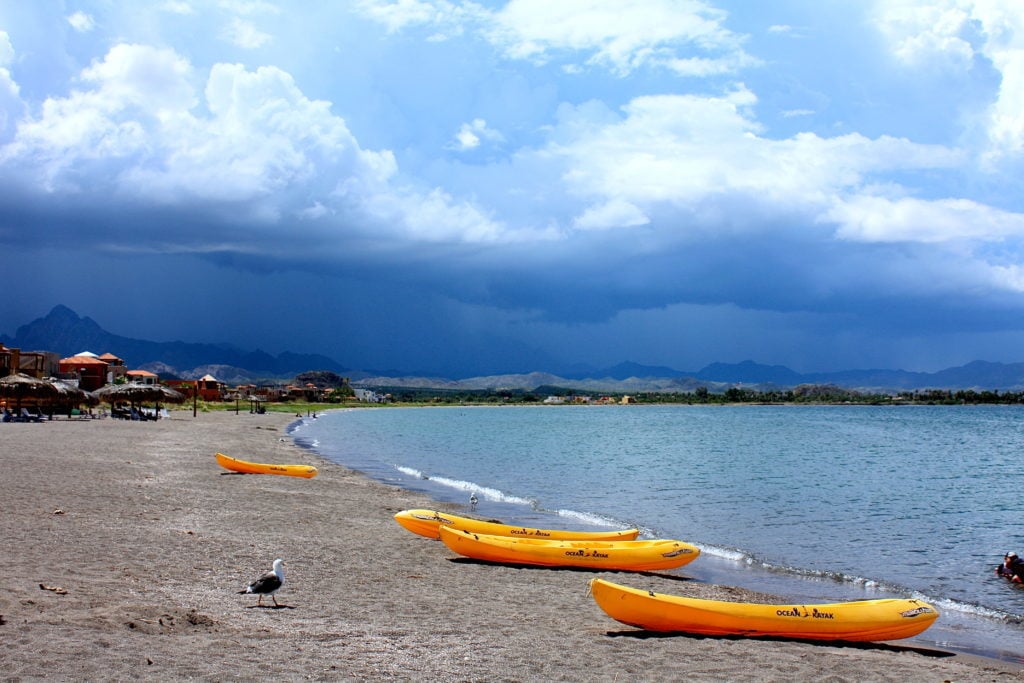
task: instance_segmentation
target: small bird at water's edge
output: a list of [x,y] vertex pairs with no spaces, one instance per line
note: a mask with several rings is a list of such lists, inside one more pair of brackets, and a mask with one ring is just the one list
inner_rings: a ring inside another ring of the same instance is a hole
[[264,574],[247,585],[246,589],[239,591],[239,594],[255,594],[259,595],[258,606],[262,606],[262,600],[265,595],[269,595],[273,600],[275,606],[279,606],[274,595],[283,585],[285,580],[283,568],[284,562],[279,558],[274,560],[272,570]]

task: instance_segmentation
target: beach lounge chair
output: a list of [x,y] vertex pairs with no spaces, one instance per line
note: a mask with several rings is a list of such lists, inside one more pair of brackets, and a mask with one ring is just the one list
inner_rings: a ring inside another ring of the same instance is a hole
[[30,412],[26,408],[22,407],[21,410],[21,416],[23,421],[40,422],[42,421],[42,415]]

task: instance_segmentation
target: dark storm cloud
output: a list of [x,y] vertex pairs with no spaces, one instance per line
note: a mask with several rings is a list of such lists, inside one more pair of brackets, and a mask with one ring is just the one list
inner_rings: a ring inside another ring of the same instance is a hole
[[[1017,338],[1024,302],[1024,194],[1005,178],[1020,168],[1024,126],[1011,96],[1024,73],[1006,58],[1023,39],[988,5],[964,6],[975,30],[964,33],[955,21],[927,22],[915,3],[895,15],[882,6],[838,10],[842,23],[788,32],[767,6],[743,18],[762,34],[738,36],[720,9],[654,0],[630,22],[617,21],[614,2],[571,17],[551,3],[512,2],[494,8],[425,2],[416,6],[372,1],[349,7],[194,7],[137,8],[85,1],[72,21],[55,10],[17,4],[0,10],[0,243],[8,256],[46,264],[5,263],[18,290],[0,315],[22,315],[25,297],[55,304],[84,281],[124,291],[110,315],[163,332],[194,324],[207,331],[341,353],[375,364],[445,368],[584,359],[631,360],[691,367],[710,360],[800,361],[828,364],[907,358],[958,358]],[[177,275],[181,284],[155,298],[150,291],[153,273]],[[839,63],[849,70],[856,94],[827,78]],[[37,25],[61,24],[52,44],[36,45]],[[931,129],[918,113],[924,105],[947,123]],[[862,52],[838,54],[829,39],[838,37]]]

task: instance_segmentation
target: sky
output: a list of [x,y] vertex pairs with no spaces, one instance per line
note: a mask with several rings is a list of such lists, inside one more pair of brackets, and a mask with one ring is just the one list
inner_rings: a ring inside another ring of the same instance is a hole
[[118,335],[157,341],[232,343],[242,348],[326,354],[352,369],[392,369],[453,377],[637,363],[694,371],[714,362],[756,361],[806,372],[876,368],[933,371],[977,360],[1024,362],[1024,7],[1019,0],[892,0],[859,2],[650,0],[394,0],[210,0],[0,2],[0,332],[9,334],[62,303]]

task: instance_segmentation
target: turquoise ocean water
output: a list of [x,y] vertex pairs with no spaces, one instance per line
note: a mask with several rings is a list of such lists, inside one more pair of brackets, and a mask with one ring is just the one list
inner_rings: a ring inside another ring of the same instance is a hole
[[937,624],[912,642],[1024,662],[1024,588],[995,577],[992,570],[1008,549],[1024,553],[1021,485],[1024,480],[1024,408],[1000,406],[913,407],[679,406],[541,406],[536,407],[398,408],[341,410],[302,420],[291,427],[296,441],[326,457],[388,483],[428,493],[435,499],[468,505],[471,493],[477,496],[476,514],[524,525],[573,528],[639,525],[644,537],[675,538],[700,545],[702,557],[676,572],[699,580],[779,593],[790,601],[819,602],[895,596],[924,597],[943,614]]

